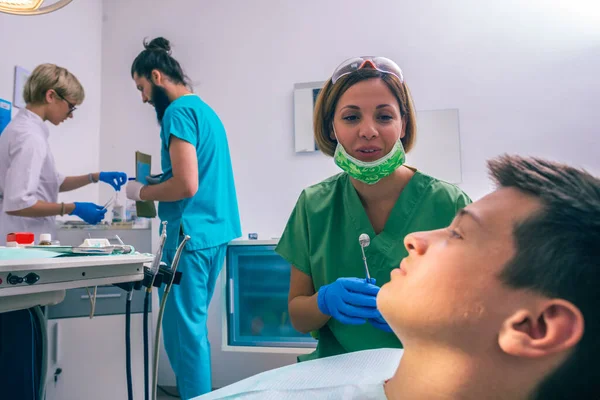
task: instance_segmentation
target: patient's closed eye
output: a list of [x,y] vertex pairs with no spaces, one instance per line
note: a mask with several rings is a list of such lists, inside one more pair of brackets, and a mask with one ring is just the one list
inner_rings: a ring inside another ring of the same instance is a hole
[[461,239],[463,239],[462,235],[455,230],[450,228],[447,229],[447,230],[449,234],[450,238]]

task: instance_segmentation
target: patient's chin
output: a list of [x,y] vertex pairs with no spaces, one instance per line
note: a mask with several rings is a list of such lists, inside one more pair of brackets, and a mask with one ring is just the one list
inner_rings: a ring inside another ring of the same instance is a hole
[[389,318],[393,318],[393,311],[395,307],[393,303],[394,301],[393,295],[390,295],[391,293],[389,285],[384,285],[378,293],[376,301],[377,301],[377,307],[380,312],[386,321],[389,321]]

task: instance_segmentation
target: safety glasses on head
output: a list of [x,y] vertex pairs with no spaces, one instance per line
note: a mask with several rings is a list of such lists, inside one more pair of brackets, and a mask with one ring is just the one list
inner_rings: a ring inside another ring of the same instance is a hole
[[334,72],[331,79],[333,85],[342,77],[358,70],[365,68],[371,68],[381,72],[391,74],[395,76],[403,83],[403,75],[401,69],[396,63],[389,59],[384,57],[377,57],[366,56],[362,57],[356,57],[348,59],[339,65]]

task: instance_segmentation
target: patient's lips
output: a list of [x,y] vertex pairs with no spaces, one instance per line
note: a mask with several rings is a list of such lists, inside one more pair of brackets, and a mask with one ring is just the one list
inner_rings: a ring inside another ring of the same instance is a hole
[[406,276],[407,273],[406,268],[406,263],[404,258],[400,264],[399,268],[392,270],[392,276],[396,275],[401,276]]

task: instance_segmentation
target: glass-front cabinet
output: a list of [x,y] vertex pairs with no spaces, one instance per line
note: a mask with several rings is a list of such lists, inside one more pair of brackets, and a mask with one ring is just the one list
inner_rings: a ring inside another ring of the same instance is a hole
[[309,334],[302,334],[292,327],[288,312],[288,296],[291,265],[275,252],[276,241],[232,241],[228,246],[225,266],[226,274],[227,346],[283,348],[304,348],[308,349],[316,347],[316,340]]

